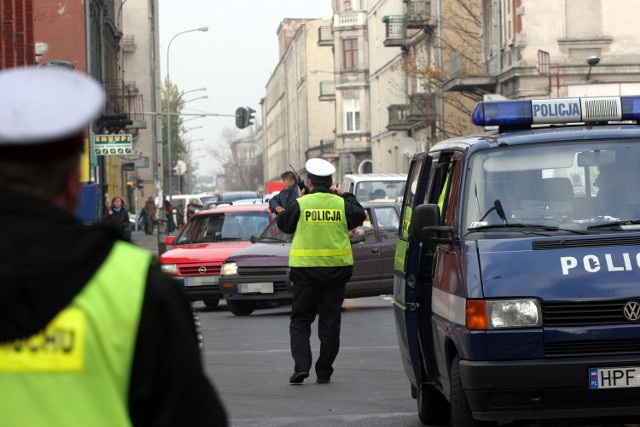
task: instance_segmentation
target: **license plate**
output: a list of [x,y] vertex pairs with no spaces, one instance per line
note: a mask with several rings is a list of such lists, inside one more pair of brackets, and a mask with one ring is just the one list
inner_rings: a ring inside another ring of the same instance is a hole
[[184,277],[184,286],[192,287],[193,286],[217,285],[219,281],[219,276],[199,276],[195,277]]
[[589,368],[589,379],[590,389],[628,388],[636,387],[640,387],[640,367],[617,367],[613,368]]
[[273,293],[273,282],[260,282],[258,283],[244,283],[238,284],[238,293],[259,293],[268,294]]

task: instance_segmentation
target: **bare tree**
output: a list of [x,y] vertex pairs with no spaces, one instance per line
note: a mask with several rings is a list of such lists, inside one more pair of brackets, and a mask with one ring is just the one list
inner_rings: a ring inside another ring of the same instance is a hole
[[[441,24],[442,28],[442,38],[438,39],[437,31],[424,30],[427,34],[420,43],[428,43],[428,49],[413,48],[407,51],[403,58],[394,68],[403,73],[418,86],[408,89],[420,92],[437,93],[454,76],[482,75],[481,56],[482,42],[481,21],[481,0],[442,0]],[[482,95],[477,91],[462,91],[458,92],[446,92],[443,97],[445,105],[444,129],[439,129],[442,136],[449,137],[468,133],[474,129],[469,119],[475,105]],[[442,49],[442,68],[435,59],[438,47]],[[439,126],[437,119],[430,125]],[[431,118],[426,110],[423,116]],[[434,108],[430,105],[425,107]]]
[[257,190],[263,181],[262,176],[262,155],[248,155],[249,151],[254,150],[259,145],[253,133],[248,136],[242,136],[240,132],[237,128],[226,128],[222,131],[219,144],[210,149],[210,153],[214,158],[218,159],[223,168],[224,172],[221,174],[224,178],[226,189],[230,191],[239,190]]

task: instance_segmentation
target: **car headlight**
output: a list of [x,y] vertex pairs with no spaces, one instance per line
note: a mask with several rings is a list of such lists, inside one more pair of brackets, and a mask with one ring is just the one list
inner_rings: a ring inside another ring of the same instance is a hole
[[221,276],[228,275],[236,275],[238,271],[237,263],[235,262],[227,262],[223,264],[222,264],[221,268],[220,273]]
[[161,264],[161,270],[166,273],[171,273],[176,274],[178,273],[178,269],[176,264]]
[[542,325],[542,320],[540,308],[538,301],[529,299],[530,300],[506,300],[486,301],[488,325],[488,329],[509,328],[514,328],[537,327]]

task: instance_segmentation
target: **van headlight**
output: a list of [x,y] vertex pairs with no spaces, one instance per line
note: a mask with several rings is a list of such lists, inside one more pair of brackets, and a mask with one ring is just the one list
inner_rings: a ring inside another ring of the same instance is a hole
[[178,273],[178,269],[176,264],[161,264],[161,266],[160,267],[163,272],[168,273],[176,274]]
[[479,299],[468,299],[466,302],[466,311],[465,315],[466,327],[471,330],[482,330],[538,327],[542,326],[541,308],[538,300],[534,299],[489,300]]
[[488,329],[515,328],[537,327],[542,326],[542,319],[539,301],[531,299],[515,299],[513,300],[487,300],[486,305],[487,311]]
[[221,276],[232,275],[236,275],[238,271],[237,263],[235,262],[225,262],[221,267],[220,274]]

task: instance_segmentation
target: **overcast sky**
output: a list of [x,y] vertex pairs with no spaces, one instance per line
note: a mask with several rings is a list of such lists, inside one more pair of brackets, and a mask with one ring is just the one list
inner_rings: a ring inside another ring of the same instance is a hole
[[[194,113],[201,112],[233,115],[237,107],[248,106],[256,110],[259,117],[259,100],[265,96],[265,87],[278,61],[278,42],[276,31],[281,21],[286,18],[320,18],[331,11],[331,0],[161,0],[159,5],[160,21],[160,54],[163,80],[167,72],[167,45],[177,33],[206,26],[209,32],[190,32],[176,37],[171,44],[169,56],[169,78],[184,92],[206,86],[207,92],[195,92],[184,96],[187,100],[206,94],[209,98],[186,103],[184,112]],[[184,124],[186,128],[201,127],[188,132],[185,140],[205,140],[192,142],[192,147],[201,149],[193,153],[194,157],[207,153],[206,147],[219,143],[223,129],[235,127],[235,119],[231,117],[207,117],[195,119]],[[200,165],[199,174],[213,173],[214,168],[211,157],[197,159]]]

